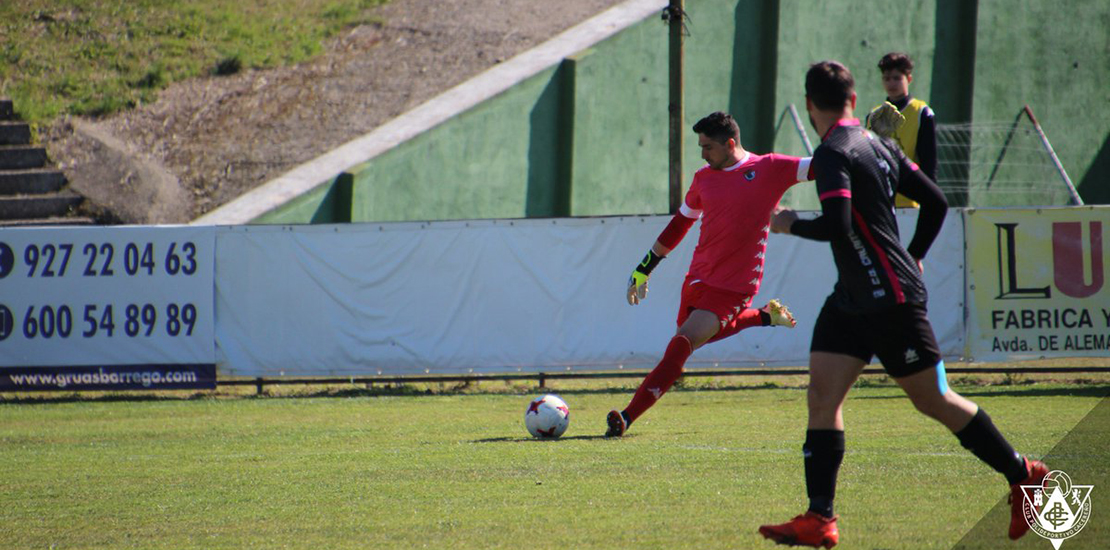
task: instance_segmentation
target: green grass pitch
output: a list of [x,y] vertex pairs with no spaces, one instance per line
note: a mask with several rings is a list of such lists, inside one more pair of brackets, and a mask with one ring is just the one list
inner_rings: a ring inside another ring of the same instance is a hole
[[[621,439],[603,439],[605,412],[625,404],[631,392],[587,388],[561,392],[572,410],[569,432],[558,441],[533,440],[523,428],[523,413],[531,395],[490,392],[423,395],[242,398],[61,400],[0,402],[0,548],[597,548],[775,548],[755,533],[759,524],[786,520],[806,507],[800,448],[804,434],[805,390],[797,388],[708,388],[672,391]],[[992,514],[1008,493],[1003,479],[964,451],[944,428],[916,413],[896,387],[856,387],[846,405],[847,451],[837,496],[842,548],[952,548],[973,531],[987,548],[1050,548],[1049,542],[1031,534],[1017,544],[1005,540],[1006,518]],[[1040,458],[1105,406],[1110,385],[1045,385],[956,387],[984,407],[1020,451]],[[1110,495],[1107,472],[1110,455],[1105,415],[1087,430],[1095,442],[1055,450],[1056,467],[1067,470],[1075,483],[1096,483],[1094,494]],[[1064,547],[1077,550],[1105,540],[1106,528],[1090,525]],[[1110,499],[1097,500],[1090,523],[1110,524]]]

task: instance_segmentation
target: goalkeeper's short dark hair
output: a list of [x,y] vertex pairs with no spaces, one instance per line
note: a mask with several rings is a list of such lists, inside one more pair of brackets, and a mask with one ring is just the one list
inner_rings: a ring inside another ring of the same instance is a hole
[[828,60],[812,64],[806,74],[805,86],[806,96],[818,109],[826,111],[841,109],[847,104],[854,92],[854,78],[846,66],[836,61]]
[[911,75],[913,70],[914,65],[912,60],[906,53],[900,52],[889,52],[878,62],[878,68],[883,72],[892,70],[896,70],[906,75]]
[[727,143],[728,139],[734,139],[738,145],[740,142],[740,131],[738,125],[731,115],[720,111],[712,113],[698,121],[692,128],[695,133],[702,134],[722,144]]

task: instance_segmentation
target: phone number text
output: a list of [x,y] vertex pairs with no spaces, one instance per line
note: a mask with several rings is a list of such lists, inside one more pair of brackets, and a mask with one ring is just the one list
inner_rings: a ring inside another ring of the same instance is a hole
[[144,275],[153,275],[157,272],[163,272],[168,275],[193,275],[198,271],[197,246],[192,242],[171,242],[164,251],[157,250],[154,243],[128,243],[119,251],[113,243],[88,243],[78,247],[71,243],[49,244],[28,244],[22,254],[28,277],[64,277],[71,268],[71,261],[83,277],[108,277],[125,274],[129,276]]
[[85,338],[104,337],[149,337],[164,334],[171,337],[191,336],[198,322],[198,308],[192,303],[177,304],[171,303],[161,307],[149,303],[120,305],[104,304],[89,304],[72,308],[68,305],[32,305],[27,307],[21,319],[16,319],[6,307],[0,306],[0,341],[5,339],[18,329],[28,340],[79,337]]

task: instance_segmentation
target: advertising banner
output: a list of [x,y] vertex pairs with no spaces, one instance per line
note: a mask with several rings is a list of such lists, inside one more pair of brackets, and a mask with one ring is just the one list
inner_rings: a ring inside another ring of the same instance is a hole
[[68,389],[193,388],[214,388],[215,372],[213,273],[215,229],[210,227],[134,227],[70,227],[7,229],[0,231],[0,391]]
[[[216,265],[217,353],[221,374],[244,376],[323,376],[477,374],[653,369],[674,333],[680,291],[699,237],[699,223],[652,274],[648,299],[633,308],[625,300],[629,273],[669,221],[671,216],[420,222],[294,226],[233,226],[219,228]],[[789,306],[799,323],[795,329],[757,327],[698,349],[685,365],[689,370],[757,366],[806,366],[813,324],[837,277],[828,244],[774,233],[768,239],[765,270],[754,308],[776,297]],[[944,356],[958,358],[964,353],[962,218],[951,215],[925,261],[931,318]],[[905,241],[914,233],[916,210],[898,213]]]
[[1106,253],[1105,232],[1110,230],[1110,207],[1095,207],[1027,209],[970,209],[966,211],[968,323],[968,356],[977,362],[1042,358],[1110,355],[1110,290],[1105,283],[1110,259]]

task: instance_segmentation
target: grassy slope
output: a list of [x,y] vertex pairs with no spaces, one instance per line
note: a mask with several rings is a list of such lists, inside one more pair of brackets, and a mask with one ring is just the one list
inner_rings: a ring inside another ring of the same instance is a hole
[[0,2],[0,96],[11,96],[17,112],[27,121],[43,122],[61,114],[102,115],[156,99],[156,92],[169,83],[195,76],[243,68],[280,66],[300,62],[322,51],[322,41],[345,27],[367,21],[366,10],[388,0],[191,0],[187,2],[167,2],[159,0],[22,0]]
[[[465,395],[0,404],[0,547],[117,548],[421,548],[730,548],[772,547],[754,534],[759,523],[784,520],[805,508],[800,454],[804,417],[804,389],[768,389],[673,391],[622,440],[600,439],[605,410],[626,403],[628,394],[588,390],[564,394],[572,409],[571,428],[561,441],[530,440],[521,423],[527,399],[519,395]],[[849,453],[842,470],[838,507],[847,548],[951,548],[1007,491],[999,477],[960,448],[952,435],[916,413],[895,387],[856,388],[846,408]],[[1048,451],[1110,391],[1110,386],[1033,385],[967,388],[1020,450],[1038,457]],[[1110,464],[1110,448],[1093,449],[1091,460]],[[1085,470],[1073,465],[1069,473],[1080,482]]]

